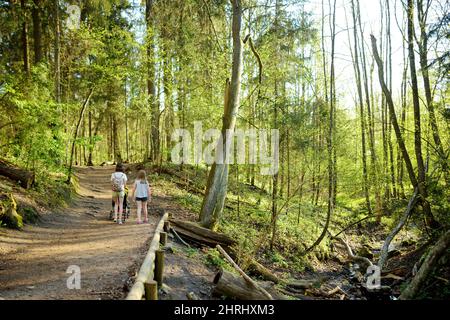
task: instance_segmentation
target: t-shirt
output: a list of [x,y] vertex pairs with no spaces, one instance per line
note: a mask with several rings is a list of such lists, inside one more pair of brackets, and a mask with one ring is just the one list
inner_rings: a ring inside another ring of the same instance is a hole
[[114,172],[111,176],[111,182],[113,182],[116,178],[120,183],[120,191],[124,191],[124,187],[127,181],[127,177],[125,173],[119,172]]
[[138,198],[147,198],[149,197],[148,190],[148,182],[144,180],[140,180],[136,179],[134,184],[135,188],[135,197]]

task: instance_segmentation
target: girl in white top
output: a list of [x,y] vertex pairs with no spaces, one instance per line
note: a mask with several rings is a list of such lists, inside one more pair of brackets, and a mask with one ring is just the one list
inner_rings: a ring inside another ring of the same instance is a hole
[[141,217],[141,210],[144,214],[144,223],[148,223],[147,201],[150,200],[150,186],[148,182],[146,177],[146,173],[143,169],[138,172],[137,178],[134,183],[132,193],[132,199],[136,200],[137,206],[137,224],[142,224]]

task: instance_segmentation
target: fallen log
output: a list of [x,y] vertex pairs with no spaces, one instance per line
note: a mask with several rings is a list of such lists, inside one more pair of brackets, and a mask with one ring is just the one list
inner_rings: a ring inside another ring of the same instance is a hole
[[173,229],[175,229],[177,233],[185,238],[190,240],[198,244],[202,244],[210,247],[214,247],[219,244],[226,247],[236,244],[235,240],[224,234],[216,232],[201,226],[196,223],[174,219],[170,220]]
[[277,284],[281,282],[282,280],[278,277],[274,275],[271,271],[261,264],[254,259],[251,259],[249,263],[248,270],[250,273],[259,276],[263,279],[266,280],[271,281]]
[[[267,295],[258,290],[242,277],[234,274],[226,270],[222,269],[215,275],[213,282],[215,284],[214,293],[216,294],[225,296],[229,298],[240,300],[268,300]],[[258,283],[259,286],[270,292],[270,296],[274,299],[279,300],[283,300],[290,299],[285,295],[276,291],[272,282],[265,282],[263,283]]]
[[406,288],[401,294],[399,298],[401,300],[413,299],[417,294],[424,283],[427,277],[434,268],[436,264],[439,260],[446,252],[450,245],[450,230],[447,230],[440,238],[435,245],[430,251],[421,266],[419,270],[412,280]]
[[20,168],[5,160],[0,160],[0,175],[4,176],[20,184],[20,186],[26,189],[31,188],[34,184],[35,180],[35,176],[34,172]]
[[[291,280],[283,279],[279,277],[273,273],[267,268],[253,258],[248,258],[247,256],[248,262],[248,266],[245,270],[252,275],[257,276],[261,279],[268,281],[288,287],[296,289],[306,289],[311,288],[315,285],[321,284],[319,280],[315,280],[295,279]],[[237,255],[233,248],[231,247],[228,253],[232,256],[236,256]]]
[[225,251],[220,245],[215,246],[219,251],[226,259],[241,275],[247,283],[248,283],[263,294],[267,299],[271,300],[273,299],[271,295],[264,289],[262,288],[245,273],[234,261]]

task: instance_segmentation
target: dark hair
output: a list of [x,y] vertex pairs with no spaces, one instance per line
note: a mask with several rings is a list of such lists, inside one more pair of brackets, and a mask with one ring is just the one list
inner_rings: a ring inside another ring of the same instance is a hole
[[124,167],[122,163],[118,163],[116,166],[115,171],[118,172],[122,172],[123,174],[124,170]]

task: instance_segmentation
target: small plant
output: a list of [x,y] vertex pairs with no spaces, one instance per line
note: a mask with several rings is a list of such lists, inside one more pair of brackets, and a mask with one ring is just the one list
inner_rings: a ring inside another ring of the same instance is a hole
[[186,251],[187,256],[190,257],[196,257],[194,256],[198,255],[198,250],[195,248],[187,248]]
[[209,265],[220,268],[223,268],[227,269],[228,267],[228,265],[225,260],[221,257],[220,252],[216,249],[209,249],[206,257],[206,261]]

